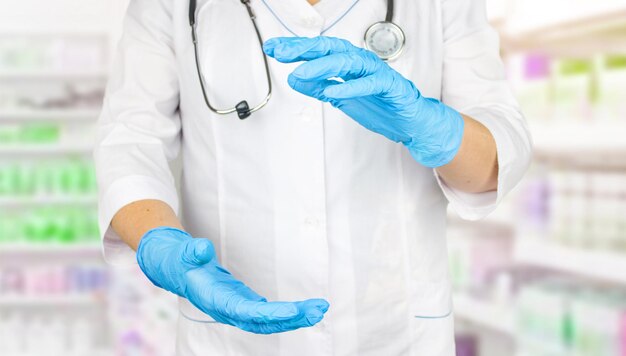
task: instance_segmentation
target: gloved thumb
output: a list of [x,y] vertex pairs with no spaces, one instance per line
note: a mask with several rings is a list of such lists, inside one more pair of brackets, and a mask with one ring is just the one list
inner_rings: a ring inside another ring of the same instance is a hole
[[182,257],[183,261],[193,266],[201,266],[210,262],[215,256],[215,252],[212,242],[205,238],[191,238],[186,244]]

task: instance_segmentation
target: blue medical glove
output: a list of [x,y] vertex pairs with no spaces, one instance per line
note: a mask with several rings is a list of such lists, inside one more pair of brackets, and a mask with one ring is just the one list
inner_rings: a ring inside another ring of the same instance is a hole
[[208,239],[196,238],[181,230],[167,227],[162,227],[148,231],[142,238],[137,251],[137,260],[142,271],[155,285],[187,299],[196,307],[220,323],[232,325],[249,332],[264,334],[283,332],[311,326],[321,321],[329,306],[328,302],[319,298],[298,302],[268,302],[265,298],[260,296],[234,277],[218,263],[212,243]]
[[[288,63],[302,61],[308,61],[295,69],[288,77],[288,84],[297,91],[325,102],[329,102],[363,126],[396,142],[402,142],[417,161],[428,167],[440,167],[450,162],[456,155],[461,145],[464,128],[464,122],[460,114],[435,99],[423,97],[413,83],[394,70],[371,51],[356,47],[346,40],[329,37],[304,38],[300,37],[282,37],[268,40],[264,45],[265,53],[281,62]],[[343,82],[333,79],[341,78]]]

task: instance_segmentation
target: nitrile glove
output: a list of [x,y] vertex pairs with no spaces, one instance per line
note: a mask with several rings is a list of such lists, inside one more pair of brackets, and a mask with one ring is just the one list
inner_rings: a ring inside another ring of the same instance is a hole
[[142,271],[155,285],[187,299],[199,309],[221,323],[232,325],[249,332],[264,334],[283,332],[311,326],[321,321],[329,306],[327,301],[320,299],[312,299],[300,302],[269,302],[235,278],[218,263],[212,243],[208,239],[196,238],[181,230],[167,227],[162,227],[148,231],[141,240],[137,252],[137,260]]
[[[263,47],[265,54],[285,63],[308,61],[295,69],[288,77],[288,83],[294,90],[325,102],[329,102],[363,126],[396,142],[402,142],[418,162],[430,168],[443,166],[451,161],[457,153],[462,142],[464,123],[462,116],[456,111],[435,99],[423,97],[414,84],[393,69],[372,52],[355,46],[343,39],[328,37],[280,37],[267,40]],[[343,83],[332,78],[342,78]]]

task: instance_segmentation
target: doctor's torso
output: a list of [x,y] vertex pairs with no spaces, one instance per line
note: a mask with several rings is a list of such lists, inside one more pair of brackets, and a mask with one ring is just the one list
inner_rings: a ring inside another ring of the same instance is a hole
[[[185,227],[192,235],[211,238],[223,265],[235,275],[270,300],[297,300],[316,297],[326,297],[332,305],[324,321],[317,327],[284,334],[259,337],[216,323],[182,299],[178,353],[273,355],[373,354],[453,355],[452,323],[445,240],[446,201],[431,170],[417,164],[403,146],[365,129],[333,107],[293,91],[287,84],[287,76],[298,64],[281,64],[269,58],[273,92],[268,105],[241,122],[236,115],[216,115],[205,106],[196,71],[186,1],[174,2],[172,14],[174,45],[180,95],[183,170],[181,200]],[[260,46],[244,6],[237,0],[201,0],[197,9],[199,56],[208,97],[216,108],[230,108],[243,99],[256,106],[267,94],[267,82]],[[361,47],[366,28],[385,17],[385,0],[323,0],[313,8],[304,0],[259,0],[251,2],[263,40],[279,36],[332,36],[344,38]],[[394,21],[407,33],[404,53],[389,65],[414,82],[425,96],[440,98],[442,81],[442,33],[440,1],[434,0],[418,1],[396,1]]]

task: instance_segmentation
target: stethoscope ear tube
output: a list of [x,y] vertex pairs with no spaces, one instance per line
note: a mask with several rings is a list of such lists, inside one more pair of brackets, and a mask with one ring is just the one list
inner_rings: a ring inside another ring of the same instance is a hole
[[196,13],[196,0],[190,0],[189,7],[189,20],[190,26],[195,26],[196,18],[195,11]]
[[387,10],[385,22],[391,22],[393,21],[394,11],[394,0],[388,0],[387,3]]

